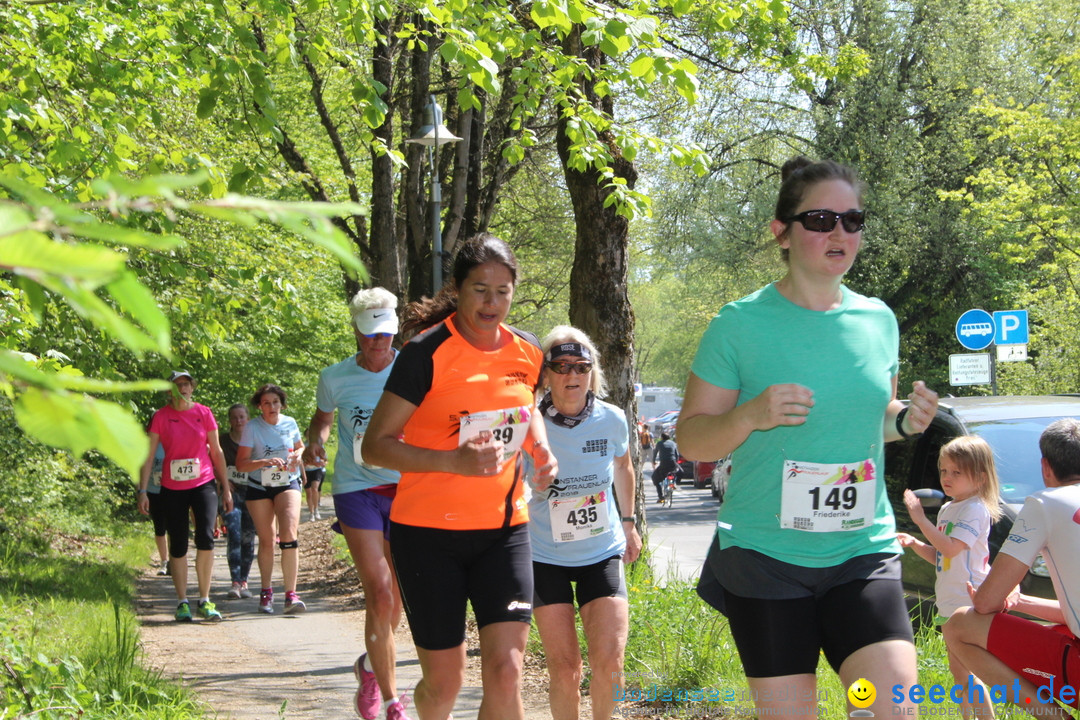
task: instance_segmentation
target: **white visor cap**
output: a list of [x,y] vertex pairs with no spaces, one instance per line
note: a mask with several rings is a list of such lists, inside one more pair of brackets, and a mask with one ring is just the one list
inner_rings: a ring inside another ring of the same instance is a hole
[[397,313],[394,308],[381,307],[362,310],[353,317],[354,324],[359,333],[363,335],[386,334],[396,335],[399,327]]

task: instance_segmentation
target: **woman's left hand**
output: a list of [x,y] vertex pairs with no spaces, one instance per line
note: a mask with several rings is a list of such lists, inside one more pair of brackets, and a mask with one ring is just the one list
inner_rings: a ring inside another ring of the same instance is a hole
[[558,466],[556,458],[545,444],[539,443],[534,446],[532,454],[535,468],[535,473],[533,479],[533,483],[537,490],[544,491],[554,480],[558,471]]
[[924,381],[914,381],[913,390],[908,396],[909,400],[908,412],[904,419],[909,429],[911,434],[917,434],[922,432],[928,427],[935,417],[938,406],[938,394],[927,387]]

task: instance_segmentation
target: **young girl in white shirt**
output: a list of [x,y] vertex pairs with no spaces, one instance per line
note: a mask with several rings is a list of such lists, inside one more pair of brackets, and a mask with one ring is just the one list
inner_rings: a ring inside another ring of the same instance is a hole
[[[939,510],[936,525],[928,520],[919,500],[910,489],[904,491],[904,502],[912,519],[930,542],[926,543],[906,533],[898,533],[899,542],[936,567],[935,591],[937,612],[936,624],[942,625],[958,608],[972,604],[967,589],[969,583],[977,589],[989,571],[990,563],[988,541],[991,526],[1001,515],[999,483],[991,447],[978,435],[956,437],[941,448],[938,462],[942,491],[952,499]],[[966,685],[969,673],[949,651],[950,669],[957,684]],[[976,715],[994,716],[989,705],[976,703]]]

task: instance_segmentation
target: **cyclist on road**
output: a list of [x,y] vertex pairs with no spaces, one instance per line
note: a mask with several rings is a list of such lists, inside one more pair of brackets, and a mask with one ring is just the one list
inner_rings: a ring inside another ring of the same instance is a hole
[[664,481],[668,474],[678,470],[678,448],[667,432],[662,432],[656,447],[655,460],[655,467],[652,474],[652,482],[656,487],[658,495],[658,503],[664,503]]

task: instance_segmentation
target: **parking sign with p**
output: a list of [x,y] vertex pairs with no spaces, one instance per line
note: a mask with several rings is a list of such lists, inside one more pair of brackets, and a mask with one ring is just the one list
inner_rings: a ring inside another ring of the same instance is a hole
[[994,343],[998,345],[1020,345],[1029,343],[1028,310],[1014,310],[1012,311],[994,311],[993,316],[995,328]]

